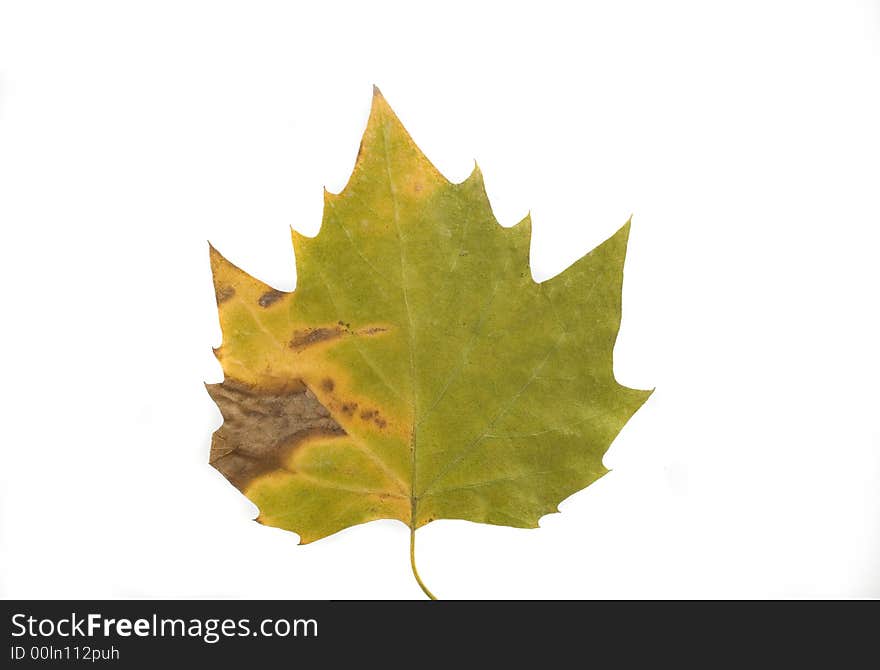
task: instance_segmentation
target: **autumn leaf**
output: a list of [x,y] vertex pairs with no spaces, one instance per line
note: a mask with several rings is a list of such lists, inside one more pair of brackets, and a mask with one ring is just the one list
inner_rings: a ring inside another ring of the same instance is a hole
[[559,502],[607,473],[601,458],[623,426],[651,393],[618,385],[613,374],[612,355],[620,319],[622,272],[630,223],[554,278],[536,284],[529,269],[531,219],[505,229],[493,217],[478,167],[459,185],[447,181],[418,149],[377,89],[350,182],[339,194],[326,193],[322,227],[313,239],[292,231],[297,267],[297,290],[281,293],[239,269],[211,248],[211,261],[223,340],[216,353],[224,372],[224,382],[207,386],[225,421],[213,437],[209,462],[259,507],[258,522],[298,533],[302,544],[375,519],[398,519],[410,528],[411,569],[428,596],[414,564],[415,529],[438,519],[456,519],[526,528],[537,527],[540,516],[556,511]]

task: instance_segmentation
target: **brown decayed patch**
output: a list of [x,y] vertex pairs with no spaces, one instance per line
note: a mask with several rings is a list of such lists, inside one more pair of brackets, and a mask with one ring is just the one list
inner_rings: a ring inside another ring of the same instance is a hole
[[218,305],[230,299],[235,296],[235,291],[234,287],[226,285],[228,286],[219,286],[215,287],[215,291],[216,299]]
[[358,407],[358,403],[354,402],[346,402],[341,405],[340,410],[342,413],[348,416],[352,416]]
[[321,385],[322,389],[328,393],[333,391],[335,387],[335,384],[333,380],[329,378],[322,379]]
[[272,289],[262,294],[258,300],[259,307],[267,308],[284,297],[285,293],[274,289]]
[[342,327],[334,327],[330,328],[322,327],[294,331],[293,336],[289,343],[289,347],[295,351],[300,351],[313,345],[342,337],[345,331]]
[[327,327],[324,326],[294,330],[287,347],[295,351],[299,352],[311,346],[349,336],[374,336],[388,331],[387,327],[372,326],[353,331],[350,324],[339,320],[336,325]]
[[364,420],[369,420],[374,417],[377,413],[375,410],[363,410],[360,414],[360,418]]
[[285,469],[290,454],[309,438],[340,436],[347,434],[308,388],[302,385],[301,390],[267,393],[228,378],[224,383],[207,386],[208,392],[217,404],[224,418],[224,423],[213,435],[209,462],[240,490],[244,490],[258,476],[274,470]]

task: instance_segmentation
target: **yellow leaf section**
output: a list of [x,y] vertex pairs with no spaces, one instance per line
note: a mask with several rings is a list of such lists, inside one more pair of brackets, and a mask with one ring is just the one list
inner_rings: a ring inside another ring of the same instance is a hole
[[285,468],[261,475],[241,489],[260,509],[259,523],[297,531],[303,544],[356,524],[382,518],[396,518],[408,524],[411,512],[409,498],[409,429],[404,406],[395,408],[392,398],[380,406],[373,397],[364,394],[345,365],[329,359],[326,352],[335,347],[348,352],[364,346],[363,341],[379,339],[394,340],[393,324],[372,322],[358,326],[328,317],[319,323],[296,318],[299,293],[281,293],[239,269],[211,247],[210,254],[223,341],[215,353],[223,368],[225,378],[244,384],[258,393],[298,392],[308,388],[345,431],[343,436],[306,438],[296,447]]
[[310,439],[290,457],[285,467],[257,478],[244,492],[261,511],[257,520],[265,525],[296,530],[303,545],[350,526],[377,519],[390,518],[407,522],[410,509],[409,496],[402,482],[386,470],[356,442],[343,437]]

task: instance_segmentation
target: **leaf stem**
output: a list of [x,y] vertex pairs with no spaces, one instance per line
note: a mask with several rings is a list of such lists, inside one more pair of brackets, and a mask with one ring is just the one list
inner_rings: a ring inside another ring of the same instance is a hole
[[415,555],[415,528],[410,526],[410,561],[413,574],[418,584],[424,593],[432,600],[437,600],[436,596],[429,590],[420,577],[416,566]]

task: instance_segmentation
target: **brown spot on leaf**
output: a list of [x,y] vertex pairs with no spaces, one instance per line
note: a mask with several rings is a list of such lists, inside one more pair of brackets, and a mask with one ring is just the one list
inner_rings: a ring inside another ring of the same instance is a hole
[[341,337],[345,331],[340,327],[327,328],[323,327],[294,331],[292,339],[289,343],[289,347],[297,352],[316,344]]
[[324,378],[321,383],[322,389],[328,393],[333,391],[335,387],[335,384],[333,380],[329,378]]
[[268,393],[228,378],[224,383],[207,386],[208,392],[217,404],[224,418],[224,424],[213,435],[209,462],[240,490],[244,490],[254,478],[271,471],[286,468],[285,464],[290,454],[308,438],[320,436],[340,436],[346,433],[309,389],[301,384],[292,390],[273,393]]
[[372,421],[375,425],[381,429],[384,429],[387,425],[387,421],[381,417],[379,411],[374,409],[365,409],[360,414],[360,418],[365,421]]
[[355,331],[351,331],[351,324],[340,320],[336,325],[328,327],[319,327],[295,330],[288,345],[293,350],[299,352],[313,345],[349,336],[371,336],[386,332],[388,328],[375,326],[365,328]]
[[285,293],[274,289],[272,289],[262,294],[258,300],[259,307],[267,308],[284,297]]
[[235,294],[235,289],[231,286],[219,286],[215,287],[215,291],[216,299],[218,305],[232,298]]
[[351,416],[357,409],[359,403],[353,402],[346,402],[341,405],[341,411],[348,416]]

